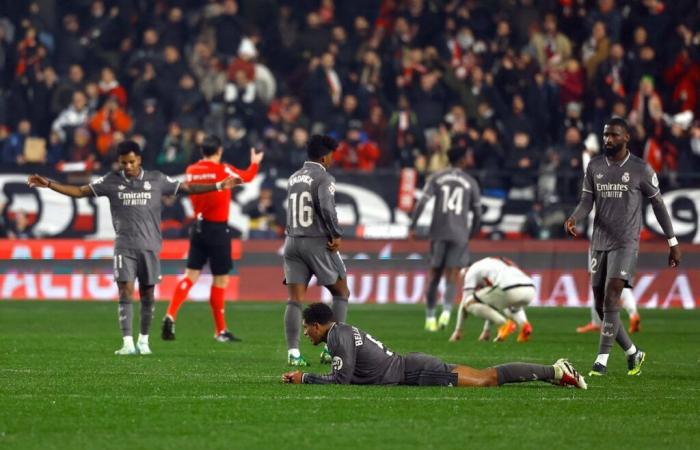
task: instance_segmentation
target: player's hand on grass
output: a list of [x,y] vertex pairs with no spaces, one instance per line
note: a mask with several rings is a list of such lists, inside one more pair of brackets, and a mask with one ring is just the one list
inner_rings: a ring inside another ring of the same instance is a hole
[[251,164],[260,164],[264,157],[264,152],[257,152],[257,150],[253,147],[251,147],[250,152],[250,160]]
[[575,238],[578,237],[576,230],[576,223],[575,219],[571,218],[570,218],[565,221],[564,227],[566,232],[571,236]]
[[670,247],[669,258],[668,263],[670,267],[677,267],[680,265],[681,257],[681,253],[679,244],[674,246]]
[[288,372],[283,374],[282,376],[282,380],[284,383],[295,384],[301,384],[302,380],[303,372],[299,371],[291,371],[293,372]]
[[37,174],[33,174],[35,175],[31,175],[28,177],[27,184],[31,187],[48,187],[50,181],[46,178]]
[[460,330],[455,330],[452,334],[449,339],[449,342],[456,342],[462,339],[462,331]]
[[338,251],[340,248],[341,243],[341,239],[339,236],[338,238],[334,238],[328,241],[327,245],[327,249],[332,252]]

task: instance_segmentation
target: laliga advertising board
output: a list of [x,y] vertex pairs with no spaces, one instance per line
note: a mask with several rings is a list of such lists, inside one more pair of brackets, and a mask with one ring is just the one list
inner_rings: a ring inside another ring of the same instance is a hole
[[[0,260],[12,260],[11,265],[17,271],[0,274],[0,295],[2,299],[116,300],[117,292],[111,271],[113,241],[53,240],[0,241]],[[414,304],[421,302],[426,283],[427,241],[349,240],[344,242],[342,252],[348,268],[348,282],[352,303],[380,303]],[[470,247],[472,259],[495,255],[509,257],[533,277],[538,293],[533,305],[583,307],[592,302],[586,265],[587,242],[566,241],[474,241]],[[645,242],[641,247],[638,270],[634,285],[634,295],[641,308],[677,308],[692,309],[700,307],[700,246],[685,243],[683,264],[678,271],[665,268],[667,248],[663,243]],[[282,240],[246,241],[233,240],[232,247],[234,269],[225,294],[227,300],[266,301],[286,301],[287,294],[282,282],[281,256]],[[164,241],[161,257],[164,275],[156,290],[156,299],[166,300],[170,298],[180,275],[184,270],[188,244],[185,240]],[[29,269],[28,259],[52,259],[54,268],[69,268],[71,260],[99,260],[85,273],[54,273]],[[190,299],[197,301],[208,301],[210,280],[204,274],[190,292]],[[309,301],[318,300],[330,301],[325,290],[312,286],[309,291]]]

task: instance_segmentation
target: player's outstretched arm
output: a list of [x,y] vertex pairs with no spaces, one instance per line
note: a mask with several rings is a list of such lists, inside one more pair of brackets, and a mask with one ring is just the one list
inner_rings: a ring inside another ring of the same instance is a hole
[[669,267],[676,267],[680,264],[681,258],[681,253],[678,241],[675,235],[671,219],[667,209],[660,195],[656,195],[650,199],[653,212],[663,231],[668,241],[670,248],[668,261]]
[[88,185],[78,186],[62,184],[37,174],[35,174],[28,177],[27,183],[29,187],[44,188],[48,188],[54,191],[71,197],[78,198],[86,197],[91,195],[91,190]]
[[230,176],[225,179],[216,183],[210,184],[192,184],[185,182],[181,184],[179,190],[182,192],[189,194],[200,194],[219,190],[230,189],[242,183],[241,177],[235,176]]

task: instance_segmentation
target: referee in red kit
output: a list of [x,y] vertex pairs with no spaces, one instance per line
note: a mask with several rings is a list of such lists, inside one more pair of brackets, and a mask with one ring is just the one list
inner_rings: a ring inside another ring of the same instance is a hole
[[[190,244],[186,270],[184,275],[179,281],[163,321],[161,336],[163,340],[175,340],[175,323],[178,310],[187,297],[192,285],[197,282],[204,264],[208,261],[213,278],[210,294],[210,304],[215,325],[215,339],[220,342],[232,342],[240,340],[228,330],[224,316],[224,295],[229,273],[232,268],[231,251],[231,239],[227,223],[229,215],[231,196],[231,190],[219,190],[204,194],[191,196],[196,219],[190,234]],[[222,162],[223,147],[221,140],[215,136],[207,136],[200,146],[203,158],[186,169],[187,181],[203,184],[220,182],[230,176],[239,176],[244,183],[253,180],[257,173],[259,165],[263,158],[263,153],[257,153],[253,147],[250,153],[250,166],[244,171]]]

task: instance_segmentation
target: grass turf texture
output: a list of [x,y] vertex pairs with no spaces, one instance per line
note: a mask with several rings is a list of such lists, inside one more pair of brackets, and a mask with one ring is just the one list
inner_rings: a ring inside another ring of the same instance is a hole
[[[228,304],[228,317],[234,331],[245,340],[240,344],[215,343],[208,304],[185,304],[177,323],[177,341],[164,343],[159,337],[160,320],[153,321],[152,356],[116,357],[112,352],[120,346],[115,303],[77,302],[0,302],[0,448],[72,449],[177,448],[394,448],[398,449],[497,448],[552,448],[563,444],[575,448],[698,448],[698,348],[700,344],[700,311],[642,311],[643,332],[634,339],[649,355],[641,377],[628,377],[623,353],[615,347],[606,378],[588,378],[589,391],[558,388],[544,383],[526,383],[490,389],[344,386],[292,386],[279,383],[281,373],[287,370],[282,324],[284,304]],[[446,360],[481,367],[512,361],[549,363],[566,356],[583,372],[588,371],[597,349],[597,335],[577,335],[573,329],[590,317],[587,309],[532,309],[528,311],[535,330],[530,344],[516,344],[513,335],[508,342],[499,344],[475,342],[482,323],[469,319],[463,342],[448,344],[448,332],[429,334],[423,331],[423,309],[418,306],[350,306],[349,319],[397,352],[424,351]],[[319,349],[302,340],[302,352],[313,364],[310,370],[328,372],[328,366],[318,365]],[[164,303],[157,304],[157,318],[163,317]]]

